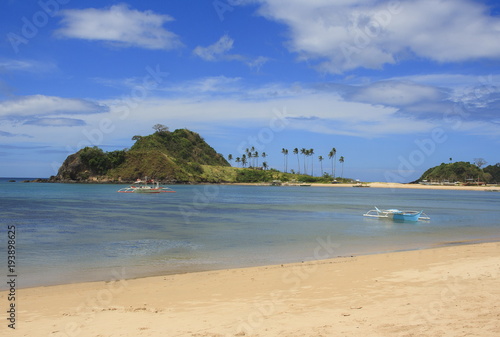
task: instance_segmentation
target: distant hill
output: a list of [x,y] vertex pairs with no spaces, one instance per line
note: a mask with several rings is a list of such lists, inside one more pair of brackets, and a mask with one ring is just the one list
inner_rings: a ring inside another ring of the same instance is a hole
[[105,152],[97,147],[86,147],[74,154],[68,156],[59,170],[57,176],[51,178],[50,181],[73,181],[77,182],[100,181],[104,182],[123,181],[134,181],[138,178],[149,177],[164,181],[177,182],[196,182],[203,181],[204,166],[230,167],[229,163],[209,145],[205,141],[198,133],[185,129],[178,129],[172,132],[165,130],[158,131],[148,136],[134,136],[135,144],[128,150],[121,150],[110,152]]
[[461,161],[463,162],[448,163],[450,164],[442,163],[441,165],[430,168],[422,174],[422,176],[415,182],[420,182],[424,180],[441,182],[444,181],[466,183],[472,181],[489,182],[487,183],[496,182],[500,182],[500,164],[492,165],[488,166],[483,169],[471,163]]

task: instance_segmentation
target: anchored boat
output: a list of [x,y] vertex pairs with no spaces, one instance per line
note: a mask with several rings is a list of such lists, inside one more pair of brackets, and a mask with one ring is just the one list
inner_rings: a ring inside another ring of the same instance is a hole
[[423,211],[405,211],[394,209],[381,210],[376,207],[375,206],[375,210],[370,210],[362,216],[377,218],[386,218],[395,220],[400,221],[404,221],[415,222],[421,220],[431,220]]
[[155,179],[148,180],[146,176],[145,180],[138,179],[134,184],[129,187],[123,188],[116,192],[123,193],[175,193],[175,191],[167,187],[161,187],[158,181],[153,180]]

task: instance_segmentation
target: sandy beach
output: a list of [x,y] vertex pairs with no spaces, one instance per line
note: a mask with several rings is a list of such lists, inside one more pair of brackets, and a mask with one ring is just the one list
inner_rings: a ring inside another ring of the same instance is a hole
[[[418,189],[441,190],[459,190],[482,191],[500,191],[500,186],[469,186],[447,185],[435,185],[413,184],[390,183],[384,182],[373,182],[365,184],[373,188],[381,188],[402,189],[400,188],[409,189]],[[350,187],[356,184],[331,184],[331,186],[340,186]],[[330,186],[327,184],[320,184],[324,186]],[[314,185],[320,185],[319,183]]]
[[[133,279],[126,279],[126,268],[113,270],[108,281],[22,289],[17,289],[16,304],[15,330],[8,328],[6,317],[7,292],[1,292],[1,305],[3,316],[0,331],[1,336],[193,336],[260,336],[307,337],[328,336],[500,336],[500,242],[466,245],[450,244],[444,247],[424,250],[318,260],[300,263]],[[314,253],[319,257],[334,256],[331,247],[319,245]]]
[[[445,185],[435,185],[413,184],[394,183],[382,182],[367,182],[362,184],[363,187],[379,188],[400,189],[416,189],[439,190],[454,190],[477,191],[491,191],[500,192],[500,186],[496,185],[478,186]],[[352,187],[356,185],[356,183],[342,183],[334,184],[314,183],[309,184],[313,187]],[[264,183],[233,183],[229,185],[254,186],[267,186],[270,184]]]

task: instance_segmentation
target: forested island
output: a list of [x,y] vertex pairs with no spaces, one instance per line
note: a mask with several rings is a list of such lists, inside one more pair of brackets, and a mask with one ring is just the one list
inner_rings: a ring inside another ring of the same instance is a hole
[[496,184],[500,183],[500,163],[499,163],[481,168],[486,162],[479,157],[474,164],[464,161],[449,163],[442,163],[441,165],[430,168],[424,172],[420,178],[415,182],[418,183],[452,184],[473,185],[482,185],[488,183]]
[[158,124],[154,127],[155,133],[145,136],[133,135],[134,145],[129,149],[106,152],[97,147],[86,147],[73,154],[68,156],[58,171],[58,175],[50,177],[49,182],[90,182],[115,183],[132,182],[141,177],[150,177],[167,183],[247,183],[281,181],[320,182],[329,183],[334,179],[328,174],[318,177],[302,174],[285,173],[274,169],[269,169],[265,166],[244,168],[232,167],[222,154],[217,153],[198,133],[185,129],[178,129],[172,132],[162,125]]

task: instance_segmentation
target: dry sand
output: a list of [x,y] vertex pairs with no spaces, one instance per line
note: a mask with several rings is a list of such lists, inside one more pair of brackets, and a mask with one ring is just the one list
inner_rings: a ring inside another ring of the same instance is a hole
[[[467,186],[445,185],[434,185],[412,184],[393,183],[381,182],[371,182],[362,184],[374,188],[380,188],[403,189],[418,189],[441,190],[459,190],[482,191],[500,191],[500,186]],[[312,184],[312,186],[333,187],[351,187],[357,185],[356,184],[349,184]]]
[[[379,182],[368,182],[363,184],[363,186],[367,186],[373,188],[407,189],[417,189],[440,190],[458,190],[481,191],[495,191],[500,192],[500,186],[496,185],[480,186],[472,186],[450,185],[434,185],[412,184],[395,183]],[[356,183],[342,183],[334,184],[312,183],[311,186],[316,187],[352,187],[356,185]],[[270,186],[266,183],[234,183],[229,185],[256,186]]]
[[341,258],[283,265],[204,272],[125,280],[126,270],[117,269],[109,282],[84,283],[17,290],[16,331],[9,329],[5,320],[6,292],[1,292],[0,300],[2,315],[0,336],[190,336],[194,337],[209,336],[279,336],[288,337],[311,336],[500,336],[500,242],[469,245],[457,245],[425,250]]

